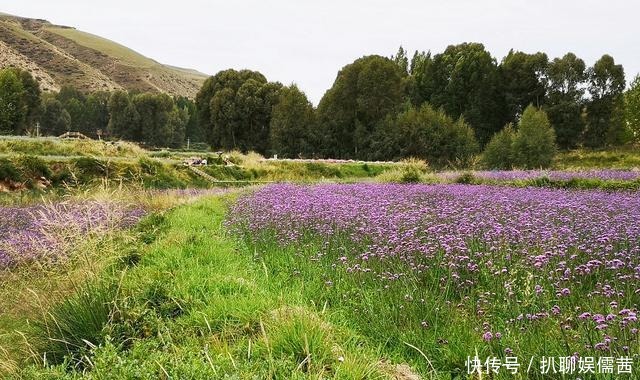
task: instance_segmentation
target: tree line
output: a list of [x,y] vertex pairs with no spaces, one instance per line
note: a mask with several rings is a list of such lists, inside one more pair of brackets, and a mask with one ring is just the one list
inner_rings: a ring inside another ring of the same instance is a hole
[[118,91],[112,92],[97,92],[85,94],[70,86],[63,86],[58,93],[41,93],[37,82],[29,72],[13,68],[0,70],[0,134],[11,135],[31,135],[58,136],[70,131],[79,132],[93,138],[121,139],[142,143],[148,146],[181,148],[188,139],[192,142],[205,142],[204,135],[197,120],[197,114],[194,101],[185,97],[171,97],[165,94]]
[[245,70],[225,70],[207,79],[194,100],[158,94],[124,92],[83,94],[70,87],[63,87],[58,94],[41,94],[36,82],[28,72],[8,68],[0,72],[0,133],[23,134],[32,130],[36,122],[40,124],[42,133],[55,135],[68,130],[79,131],[89,135],[143,142],[149,146],[180,147],[188,141],[204,141],[215,149],[251,151],[284,157],[321,157],[386,160],[417,156],[437,165],[463,164],[487,147],[490,141],[519,141],[532,134],[518,133],[527,107],[532,106],[545,117],[532,117],[544,131],[548,125],[553,133],[550,150],[621,145],[640,139],[640,79],[636,78],[627,92],[624,70],[610,55],[604,55],[590,67],[572,52],[551,60],[544,52],[530,54],[512,50],[499,62],[479,42],[448,46],[442,53],[415,52],[411,59],[402,47],[391,57],[365,56],[342,68],[316,108],[297,86],[271,82],[260,72]]

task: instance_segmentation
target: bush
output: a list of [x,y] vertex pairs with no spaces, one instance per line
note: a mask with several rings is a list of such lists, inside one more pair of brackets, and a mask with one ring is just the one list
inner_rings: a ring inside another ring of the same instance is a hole
[[102,162],[97,159],[88,157],[83,157],[75,160],[75,165],[78,170],[84,175],[89,176],[103,176],[107,174],[107,166]]
[[428,164],[424,161],[419,159],[411,158],[402,161],[399,166],[393,169],[385,171],[376,177],[379,182],[388,183],[415,183],[428,182],[426,174],[429,168]]
[[528,169],[541,168],[546,168],[550,166],[557,151],[555,133],[545,112],[530,105],[524,112],[519,123],[519,129],[513,140],[513,149],[514,161],[517,166]]
[[483,156],[483,160],[486,166],[492,169],[511,169],[515,167],[526,169],[546,168],[550,166],[557,151],[555,133],[545,112],[530,105],[524,112],[518,125],[518,130],[514,132],[511,125],[507,125],[503,130],[495,134],[485,149]]
[[37,178],[43,177],[47,179],[51,178],[53,173],[45,161],[35,156],[23,156],[19,158],[17,163],[24,177]]
[[512,124],[508,124],[503,130],[495,134],[485,148],[482,158],[484,165],[491,169],[511,169],[513,166],[513,152],[512,147],[515,134]]
[[418,109],[411,107],[394,118],[388,118],[377,133],[376,140],[380,142],[376,148],[379,152],[379,158],[390,157],[406,158],[413,157],[424,159],[438,167],[448,166],[453,162],[467,164],[477,152],[479,148],[472,129],[463,119],[453,120],[441,110],[434,110],[430,105],[426,104]]
[[17,182],[21,180],[20,172],[18,170],[13,164],[12,162],[7,159],[0,159],[0,181],[10,181]]

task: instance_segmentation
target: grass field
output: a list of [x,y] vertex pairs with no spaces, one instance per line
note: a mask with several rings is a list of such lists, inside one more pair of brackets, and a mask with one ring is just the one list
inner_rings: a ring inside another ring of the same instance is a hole
[[[9,378],[83,378],[106,379],[135,378],[301,378],[371,379],[467,378],[467,357],[518,357],[523,366],[536,357],[533,370],[514,376],[504,371],[492,379],[549,378],[540,372],[540,357],[638,357],[637,286],[634,274],[638,267],[640,206],[639,194],[462,185],[328,185],[308,186],[278,185],[208,197],[174,208],[160,207],[132,230],[119,231],[85,240],[63,264],[50,267],[24,267],[3,277],[1,308],[11,311],[0,316],[0,370]],[[631,378],[622,374],[586,377],[602,379]]]

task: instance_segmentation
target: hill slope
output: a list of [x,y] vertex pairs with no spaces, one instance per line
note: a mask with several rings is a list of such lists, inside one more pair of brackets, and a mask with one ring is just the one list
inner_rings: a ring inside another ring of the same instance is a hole
[[45,20],[23,18],[0,13],[0,67],[14,66],[31,71],[38,80],[45,91],[55,91],[65,84],[70,84],[79,89],[86,92],[103,90],[108,91],[118,89],[158,92],[194,97],[207,76],[196,71],[163,65],[128,48],[109,40],[65,26],[54,25]]

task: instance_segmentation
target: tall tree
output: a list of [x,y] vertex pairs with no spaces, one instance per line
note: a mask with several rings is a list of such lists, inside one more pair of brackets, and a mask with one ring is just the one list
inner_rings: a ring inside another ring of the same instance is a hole
[[87,97],[71,85],[63,85],[56,97],[62,104],[69,114],[71,118],[71,130],[75,132],[87,132],[88,128],[86,119],[87,115],[85,107]]
[[142,141],[142,135],[139,121],[140,117],[129,95],[123,91],[117,91],[112,93],[108,103],[108,108],[110,117],[107,130],[111,136],[124,139],[130,141]]
[[91,136],[106,134],[109,121],[109,114],[108,105],[110,94],[105,92],[97,92],[88,96],[86,101],[85,108],[86,115],[85,118],[85,124],[84,128],[81,132]]
[[625,93],[625,117],[628,128],[631,130],[634,141],[640,141],[640,75],[637,75],[631,85],[630,89]]
[[22,83],[19,77],[13,69],[0,70],[0,133],[7,134],[20,134],[26,119],[27,113],[27,107],[25,103],[23,94],[24,90]]
[[[248,70],[237,71],[230,69],[218,73],[206,80],[196,97],[196,102],[198,113],[198,117],[202,130],[205,131],[207,140],[212,146],[228,148],[236,146],[236,140],[235,136],[238,123],[235,119],[234,101],[235,95],[244,82],[252,79],[260,83],[267,83],[266,78],[261,73]],[[211,114],[215,104],[217,108],[217,114]]]
[[180,96],[175,99],[176,106],[180,109],[184,109],[188,112],[189,118],[185,127],[185,139],[189,139],[190,142],[206,142],[206,137],[205,132],[202,128],[198,118],[198,113],[196,105],[194,101],[188,98]]
[[371,136],[377,126],[389,113],[394,112],[402,102],[404,93],[402,77],[402,73],[395,61],[379,56],[368,56],[359,59],[343,68],[339,73],[331,89],[328,90],[320,102],[318,109],[318,117],[323,129],[325,154],[336,157],[349,158],[366,158],[374,153],[371,148]]
[[487,142],[492,135],[504,125],[508,119],[508,114],[503,93],[502,84],[496,61],[481,43],[464,43],[450,46],[443,53],[435,55],[432,61],[422,66],[421,73],[416,72],[416,89],[418,102],[428,102],[436,107],[442,107],[451,117],[456,118],[463,116],[473,128],[479,141],[483,144]]
[[592,147],[601,147],[608,143],[614,144],[620,144],[624,142],[624,133],[625,125],[621,115],[624,104],[623,93],[626,84],[623,65],[616,65],[614,59],[609,55],[604,55],[587,71],[588,83],[588,88],[591,98],[587,105],[587,126],[584,138],[585,145]]
[[579,144],[585,126],[582,115],[584,100],[584,83],[586,79],[585,65],[584,61],[571,52],[560,58],[556,58],[549,64],[548,75],[548,97],[544,108],[557,135],[557,143],[562,148],[573,148]]
[[41,133],[44,135],[49,135],[58,136],[70,130],[71,122],[71,118],[68,112],[64,108],[61,102],[52,96],[46,96],[43,102],[43,111],[40,119],[41,127]]
[[36,124],[41,108],[41,91],[38,82],[31,74],[31,73],[25,70],[19,70],[19,77],[22,83],[23,89],[23,100],[26,107],[25,128],[31,128]]
[[181,108],[176,105],[174,105],[167,122],[168,126],[171,131],[171,136],[170,140],[167,145],[173,148],[179,148],[185,143],[185,138],[186,128],[190,118],[189,111],[186,106]]
[[133,103],[139,116],[139,121],[141,129],[141,136],[144,143],[151,146],[165,147],[169,145],[172,140],[172,136],[173,132],[169,123],[169,118],[174,106],[172,98],[165,94],[158,94],[144,93],[133,96]]
[[314,108],[304,93],[295,84],[281,89],[277,102],[273,109],[270,127],[270,140],[271,150],[273,153],[283,157],[296,158],[300,156],[310,157],[318,150],[314,129],[315,123]]
[[500,64],[500,69],[504,86],[506,104],[508,109],[510,122],[517,122],[526,107],[531,104],[541,107],[545,103],[546,93],[547,68],[549,64],[547,54],[539,52],[534,54],[529,54],[517,51],[512,49]]

